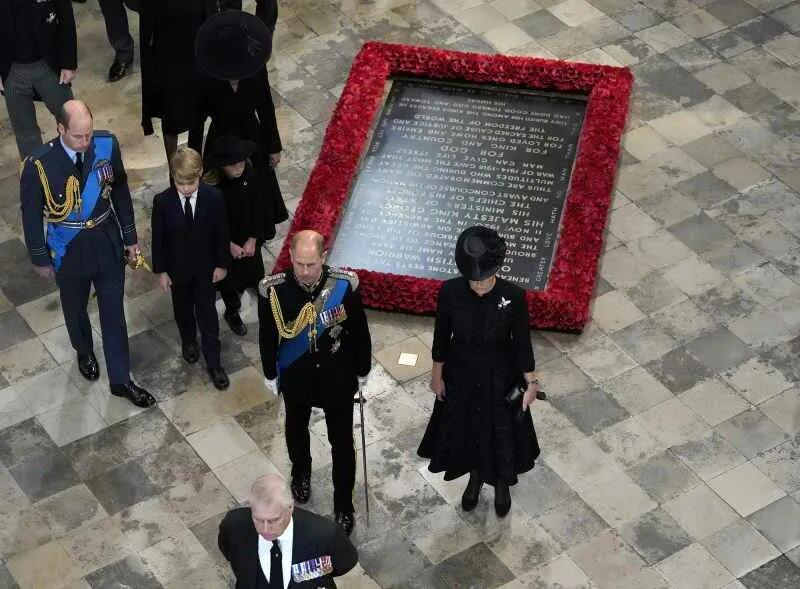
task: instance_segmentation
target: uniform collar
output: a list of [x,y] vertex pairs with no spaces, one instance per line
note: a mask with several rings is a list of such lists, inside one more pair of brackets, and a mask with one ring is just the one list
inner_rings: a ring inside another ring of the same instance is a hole
[[304,285],[297,279],[292,270],[292,275],[299,288],[304,292],[312,294],[316,292],[325,281],[327,277],[328,273],[328,266],[324,265],[320,276],[316,282],[309,286]]
[[63,139],[59,134],[59,141],[62,147],[67,155],[73,163],[75,163],[77,151],[67,146],[63,140]]

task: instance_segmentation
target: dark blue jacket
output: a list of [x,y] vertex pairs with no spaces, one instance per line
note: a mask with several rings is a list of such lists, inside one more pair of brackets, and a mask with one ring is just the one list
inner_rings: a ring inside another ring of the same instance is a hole
[[[82,230],[68,245],[58,273],[68,275],[91,275],[106,269],[112,264],[124,264],[124,246],[137,244],[137,237],[132,203],[125,170],[116,138],[107,131],[95,131],[94,136],[111,136],[113,142],[111,162],[114,172],[109,199],[99,198],[90,218],[97,218],[112,205],[114,212],[107,220],[95,228]],[[76,167],[60,143],[60,139],[56,138],[44,145],[25,161],[22,172],[20,194],[24,234],[31,261],[38,266],[52,265],[50,251],[47,246],[43,212],[45,199],[42,184],[35,165],[36,160],[40,161],[45,171],[51,191],[56,200],[63,201],[68,177],[77,175]],[[80,178],[81,190],[88,175],[94,171],[89,164],[94,158],[94,142],[85,155],[84,175]]]

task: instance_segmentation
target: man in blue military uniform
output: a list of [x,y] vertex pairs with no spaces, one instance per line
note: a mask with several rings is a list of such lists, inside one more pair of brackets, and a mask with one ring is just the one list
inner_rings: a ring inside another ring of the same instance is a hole
[[355,272],[327,267],[323,236],[314,231],[306,230],[294,234],[291,245],[292,270],[263,279],[259,285],[259,339],[262,364],[268,388],[283,395],[286,413],[285,432],[288,451],[292,466],[291,492],[298,503],[306,503],[310,497],[311,454],[308,428],[312,407],[320,407],[324,410],[328,436],[331,445],[335,519],[347,534],[351,533],[355,522],[353,501],[356,461],[353,437],[353,397],[371,369],[371,339]]
[[97,295],[105,356],[112,395],[128,398],[136,406],[149,407],[155,404],[153,396],[130,379],[128,338],[123,306],[125,260],[134,263],[141,260],[130,193],[118,143],[114,135],[106,131],[93,131],[92,115],[86,104],[72,99],[65,103],[57,117],[59,137],[46,144],[23,162],[20,193],[25,240],[36,273],[45,277],[56,277],[69,339],[77,353],[79,370],[87,380],[99,379],[99,367],[93,351],[92,331],[87,310],[90,285],[94,286]]

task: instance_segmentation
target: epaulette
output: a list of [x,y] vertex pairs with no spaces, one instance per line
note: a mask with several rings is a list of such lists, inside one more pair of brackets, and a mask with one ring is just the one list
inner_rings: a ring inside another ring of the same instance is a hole
[[287,275],[283,272],[267,276],[260,281],[258,289],[261,296],[268,298],[269,296],[269,289],[285,282],[286,276]]
[[351,288],[354,292],[358,288],[359,284],[359,280],[358,276],[354,271],[342,269],[341,268],[331,267],[329,270],[329,276],[339,279],[344,279],[350,281]]

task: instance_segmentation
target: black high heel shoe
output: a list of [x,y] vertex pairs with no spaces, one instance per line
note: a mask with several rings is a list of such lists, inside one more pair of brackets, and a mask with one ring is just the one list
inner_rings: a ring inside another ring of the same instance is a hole
[[470,511],[474,509],[478,502],[480,490],[483,484],[477,471],[472,471],[470,474],[469,480],[466,488],[462,496],[462,507],[464,511]]
[[509,512],[511,505],[511,497],[509,487],[505,481],[498,479],[495,485],[495,498],[494,500],[495,510],[498,517],[504,517]]

